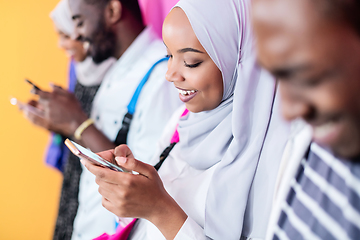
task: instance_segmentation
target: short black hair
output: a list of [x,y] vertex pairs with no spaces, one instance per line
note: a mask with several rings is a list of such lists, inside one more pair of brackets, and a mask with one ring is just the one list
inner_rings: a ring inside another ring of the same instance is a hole
[[358,0],[312,0],[310,1],[315,1],[317,4],[326,15],[326,17],[337,20],[340,20],[344,22],[353,28],[360,37],[360,1]]
[[[139,5],[138,0],[119,0],[124,7],[128,10],[129,10],[135,19],[142,23],[143,23],[143,21],[141,11]],[[100,6],[98,7],[102,9],[112,0],[84,0],[86,4],[95,5]]]

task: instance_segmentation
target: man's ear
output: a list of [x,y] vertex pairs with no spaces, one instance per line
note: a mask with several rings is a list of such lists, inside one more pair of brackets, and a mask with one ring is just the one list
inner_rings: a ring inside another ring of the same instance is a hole
[[111,0],[107,5],[105,11],[105,18],[107,23],[111,25],[115,24],[122,19],[122,12],[123,8],[122,3],[118,0]]

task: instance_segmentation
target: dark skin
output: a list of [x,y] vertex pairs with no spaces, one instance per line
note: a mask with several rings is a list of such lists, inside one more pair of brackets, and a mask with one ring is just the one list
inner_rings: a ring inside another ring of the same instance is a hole
[[313,128],[313,140],[323,146],[328,147],[339,157],[350,159],[360,159],[360,100],[359,96],[360,86],[360,38],[357,32],[347,23],[339,19],[324,15],[311,1],[302,1],[298,0],[292,1],[278,0],[270,1],[256,0],[253,4],[253,17],[254,29],[257,40],[258,59],[262,66],[271,72],[279,81],[280,90],[282,99],[282,108],[283,116],[289,120],[301,118],[308,122]]
[[[34,115],[30,112],[26,114],[27,118],[32,122],[37,125],[47,129],[54,132],[61,134],[65,136],[72,136],[78,126],[78,123],[82,121],[88,119],[86,115],[82,110],[80,105],[73,94],[57,86],[53,86],[53,91],[49,92],[34,90],[37,95],[39,95],[39,101],[30,100],[29,104],[43,110],[44,112],[44,117],[42,118],[37,115]],[[73,110],[69,112],[69,106]],[[71,114],[76,111],[79,114]]]
[[[82,0],[71,0],[70,3],[71,10],[74,16],[74,20],[77,25],[77,34],[80,36],[79,39],[85,39],[95,35],[94,31],[99,21],[103,21],[105,24],[104,28],[108,29],[116,36],[114,44],[115,44],[114,50],[111,56],[119,58],[131,44],[144,28],[143,24],[136,20],[119,1],[110,1],[102,11],[95,5],[88,5]],[[77,100],[73,94],[54,85],[52,92],[48,92],[38,91],[35,93],[39,95],[39,101],[31,100],[29,104],[43,110],[45,117],[38,116],[30,112],[26,112],[27,118],[36,125],[54,132],[59,133],[67,137],[73,136],[76,129],[88,118],[81,108]],[[84,130],[81,136],[80,144],[90,149],[94,152],[98,152],[116,148],[115,144],[111,141],[100,131],[93,125],[90,126]],[[78,24],[80,20],[83,24]]]

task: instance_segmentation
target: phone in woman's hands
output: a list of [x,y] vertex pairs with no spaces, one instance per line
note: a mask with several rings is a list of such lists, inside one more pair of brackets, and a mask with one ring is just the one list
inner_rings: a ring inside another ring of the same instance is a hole
[[65,145],[69,148],[72,153],[80,158],[83,158],[89,161],[95,165],[105,167],[115,171],[124,172],[130,172],[123,168],[122,168],[116,164],[110,162],[102,158],[88,149],[68,139],[65,140]]

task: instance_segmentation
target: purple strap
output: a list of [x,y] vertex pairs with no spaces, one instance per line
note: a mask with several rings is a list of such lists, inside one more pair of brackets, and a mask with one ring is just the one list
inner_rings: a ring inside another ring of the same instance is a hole
[[[63,172],[64,168],[67,158],[67,156],[69,152],[68,148],[64,145],[64,140],[65,140],[62,136],[58,134],[52,133],[52,134],[47,150],[46,154],[45,159],[46,164],[57,169],[62,172]],[[77,81],[75,71],[75,65],[74,60],[71,60],[69,68],[69,91],[74,92],[76,83]]]

